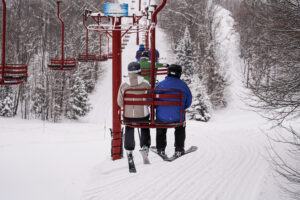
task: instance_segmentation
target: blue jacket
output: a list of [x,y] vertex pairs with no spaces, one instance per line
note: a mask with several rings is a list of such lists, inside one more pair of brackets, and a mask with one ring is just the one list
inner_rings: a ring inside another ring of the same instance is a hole
[[[192,100],[192,95],[190,90],[184,81],[180,80],[179,78],[171,77],[167,77],[157,85],[156,89],[178,89],[182,91],[183,93],[183,109],[185,110],[191,106]],[[156,119],[160,121],[171,122],[176,122],[180,121],[181,117],[180,116],[181,110],[180,106],[156,106]],[[157,91],[154,93],[161,94],[176,94],[176,92],[164,91]],[[170,101],[172,99],[166,99],[166,101]],[[182,118],[184,121],[184,112]]]
[[140,61],[141,55],[142,57],[142,53],[145,51],[145,47],[144,46],[140,46],[138,51],[136,53],[136,57],[137,61]]
[[[155,62],[158,62],[158,60],[160,56],[159,51],[155,49]],[[150,59],[151,57],[151,49],[150,48],[148,52],[149,52]]]

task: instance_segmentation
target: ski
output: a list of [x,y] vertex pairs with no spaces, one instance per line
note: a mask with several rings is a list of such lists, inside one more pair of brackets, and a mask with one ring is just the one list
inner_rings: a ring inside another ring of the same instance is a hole
[[148,157],[148,151],[145,149],[141,149],[139,150],[141,154],[143,159],[143,163],[146,164],[150,164],[150,161]]
[[164,160],[165,160],[165,161],[169,159],[167,155],[163,155],[165,156],[159,154],[156,147],[155,146],[151,146],[150,149],[151,151],[155,153],[159,156]]
[[132,153],[127,153],[128,162],[129,168],[129,172],[132,173],[136,173],[136,170],[134,162]]
[[165,160],[166,161],[171,162],[177,159],[178,158],[179,158],[185,155],[196,151],[198,148],[197,146],[191,146],[189,149],[185,150],[185,152],[180,156],[173,155],[173,156]]

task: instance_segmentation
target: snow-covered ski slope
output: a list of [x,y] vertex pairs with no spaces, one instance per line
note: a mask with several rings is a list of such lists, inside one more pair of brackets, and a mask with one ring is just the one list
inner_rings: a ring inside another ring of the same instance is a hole
[[[231,83],[229,87],[230,100],[228,108],[214,113],[212,120],[206,123],[187,121],[187,130],[186,147],[193,145],[198,146],[198,150],[171,163],[162,161],[163,160],[152,152],[149,156],[151,165],[144,165],[139,151],[138,137],[136,134],[136,148],[134,154],[137,173],[133,174],[128,173],[128,164],[126,158],[111,162],[110,155],[110,134],[108,129],[111,125],[111,61],[106,62],[102,80],[98,82],[96,90],[91,98],[91,102],[94,108],[87,117],[78,122],[65,122],[58,124],[45,123],[38,121],[28,121],[17,119],[8,119],[0,118],[0,200],[141,200],[235,200],[279,200],[280,196],[273,186],[269,184],[271,168],[266,160],[266,139],[262,132],[268,128],[264,120],[256,114],[247,110],[240,98],[243,94],[243,90],[240,75],[241,63],[239,57],[238,35],[233,31],[233,20],[227,11],[221,8],[216,18],[221,19],[217,31],[217,39],[220,44],[219,54],[224,66],[227,70]],[[157,47],[163,58],[168,58],[162,62],[172,63],[175,59],[170,50],[166,35],[158,28],[157,33]],[[135,59],[135,52],[138,48],[135,43],[135,35],[132,35],[128,45],[123,53],[123,75],[127,73],[127,64]],[[172,155],[174,141],[173,130],[169,130],[167,153]],[[155,145],[155,131],[152,129],[152,144]]]
[[[266,199],[268,195],[263,191],[266,180],[269,176],[270,167],[265,158],[265,145],[266,139],[261,130],[266,128],[265,121],[256,114],[246,110],[247,108],[241,100],[243,93],[241,74],[242,63],[239,57],[239,38],[233,29],[234,22],[229,12],[221,8],[215,20],[221,22],[216,26],[217,30],[216,38],[219,44],[219,56],[222,66],[227,73],[231,84],[228,91],[230,101],[227,109],[214,113],[213,119],[208,123],[200,123],[191,121],[187,122],[187,134],[186,147],[193,145],[199,146],[199,150],[172,163],[163,162],[157,155],[150,153],[149,157],[152,165],[143,165],[141,156],[137,150],[134,152],[137,174],[129,174],[126,159],[116,161],[104,160],[96,166],[91,174],[91,180],[83,194],[82,198],[86,200],[111,199],[149,199],[153,200],[174,199],[192,199],[207,200],[211,199],[230,200],[251,200]],[[174,60],[168,45],[167,38],[159,28],[157,32],[158,48],[163,57],[169,58],[166,62],[170,63]],[[124,74],[126,74],[126,67],[129,62],[134,60],[134,53],[138,48],[135,44],[135,38],[133,34],[123,57],[123,64]],[[169,130],[167,153],[172,155],[174,141],[173,130]],[[155,131],[152,130],[152,143],[155,144]],[[136,149],[140,148],[137,141]],[[279,198],[274,195],[271,199]]]

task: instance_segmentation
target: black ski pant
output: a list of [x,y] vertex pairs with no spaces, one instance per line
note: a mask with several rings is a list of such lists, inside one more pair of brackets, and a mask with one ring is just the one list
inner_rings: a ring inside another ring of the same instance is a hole
[[[125,126],[125,149],[131,151],[135,149],[135,141],[134,132],[134,128],[127,126]],[[145,146],[150,147],[151,143],[150,129],[148,128],[141,128],[141,132],[140,143],[141,149],[145,144]],[[144,118],[125,118],[124,120],[128,122],[136,122],[149,121],[149,116],[148,116]]]
[[[175,145],[175,151],[184,151],[184,146],[186,135],[185,130],[185,126],[180,126],[175,128],[175,142],[174,147]],[[167,138],[166,134],[167,132],[167,128],[158,128],[156,131],[156,145],[157,149],[161,150],[165,150],[166,146],[167,146]]]

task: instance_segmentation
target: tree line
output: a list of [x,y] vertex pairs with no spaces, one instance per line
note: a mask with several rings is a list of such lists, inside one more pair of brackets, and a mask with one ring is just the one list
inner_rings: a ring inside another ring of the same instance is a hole
[[283,128],[280,130],[288,130],[292,137],[282,137],[274,141],[289,145],[291,159],[280,156],[274,148],[275,154],[274,161],[277,172],[285,178],[289,183],[282,188],[289,193],[292,199],[300,199],[300,173],[299,175],[300,132],[294,125],[287,126],[288,123],[294,124],[299,121],[300,101],[300,0],[258,0],[254,1],[246,0],[239,2],[235,2],[235,6],[229,5],[234,11],[234,16],[237,22],[236,27],[240,34],[241,50],[241,56],[245,62],[244,74],[245,80],[245,86],[251,90],[252,94],[249,104],[257,111],[274,123],[276,127]]

